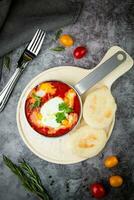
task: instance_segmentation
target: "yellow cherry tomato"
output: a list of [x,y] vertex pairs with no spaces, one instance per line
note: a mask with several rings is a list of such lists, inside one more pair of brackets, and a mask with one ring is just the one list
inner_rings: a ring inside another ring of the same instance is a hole
[[115,166],[119,163],[118,158],[115,156],[108,156],[104,161],[104,163],[105,167],[110,168],[114,167]]
[[70,35],[66,34],[64,34],[60,36],[59,40],[60,44],[66,47],[69,47],[73,45],[74,43],[73,39]]
[[123,183],[123,178],[121,176],[117,175],[113,176],[112,175],[109,179],[109,182],[112,187],[120,187]]

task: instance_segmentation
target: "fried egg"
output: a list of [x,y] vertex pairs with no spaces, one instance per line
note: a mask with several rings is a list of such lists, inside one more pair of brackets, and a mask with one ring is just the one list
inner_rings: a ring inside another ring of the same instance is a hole
[[44,104],[41,108],[40,112],[42,116],[42,124],[46,126],[53,127],[51,128],[56,128],[60,127],[61,124],[56,121],[56,116],[54,115],[58,112],[60,112],[59,109],[59,104],[63,103],[64,102],[62,98],[58,97],[55,97],[51,99],[45,103]]

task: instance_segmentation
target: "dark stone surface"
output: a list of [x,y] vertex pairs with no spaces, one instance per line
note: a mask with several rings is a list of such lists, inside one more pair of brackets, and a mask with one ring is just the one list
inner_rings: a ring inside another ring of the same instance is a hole
[[[129,0],[124,1],[102,0],[85,0],[85,5],[81,16],[76,24],[63,28],[64,32],[71,34],[76,38],[75,46],[82,44],[86,44],[89,50],[89,54],[84,58],[80,60],[74,60],[72,54],[73,47],[68,49],[64,52],[58,53],[52,52],[48,50],[56,44],[50,39],[52,35],[48,35],[40,54],[31,64],[24,73],[16,87],[5,109],[0,115],[0,200],[35,200],[37,198],[25,191],[16,177],[4,165],[2,159],[2,154],[6,154],[15,161],[20,158],[24,158],[32,164],[32,166],[36,167],[42,178],[44,184],[52,196],[54,200],[89,200],[93,199],[88,191],[88,185],[96,181],[102,181],[107,184],[108,177],[113,174],[121,174],[124,178],[124,185],[118,189],[111,188],[105,200],[134,200],[134,115],[134,68],[116,81],[112,88],[112,92],[117,101],[118,107],[116,118],[116,123],[111,137],[103,152],[91,159],[74,165],[60,165],[49,163],[46,161],[40,159],[36,156],[26,147],[18,133],[16,122],[16,111],[17,103],[22,91],[30,80],[39,73],[53,66],[62,65],[74,65],[86,68],[93,68],[101,59],[110,46],[118,45],[124,48],[134,59],[134,2]],[[14,71],[16,63],[24,47],[22,47],[11,54],[12,60],[12,67],[10,73],[5,68],[3,75],[1,87],[2,87]],[[120,162],[119,166],[111,170],[104,168],[103,163],[103,158],[110,154],[114,154],[118,155]]]

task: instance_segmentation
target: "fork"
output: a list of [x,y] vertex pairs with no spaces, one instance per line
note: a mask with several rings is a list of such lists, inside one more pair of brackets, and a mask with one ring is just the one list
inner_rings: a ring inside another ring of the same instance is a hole
[[7,103],[10,96],[19,78],[26,67],[30,61],[32,61],[38,54],[40,50],[44,39],[46,34],[45,32],[39,29],[38,29],[35,34],[31,41],[26,48],[22,54],[18,62],[17,68],[16,69],[14,73],[5,86],[0,93],[0,113],[5,107],[6,103]]

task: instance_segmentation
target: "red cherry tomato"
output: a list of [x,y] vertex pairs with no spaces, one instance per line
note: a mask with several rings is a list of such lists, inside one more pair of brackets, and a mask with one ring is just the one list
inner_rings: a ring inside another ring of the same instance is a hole
[[81,46],[77,47],[74,51],[73,54],[76,59],[79,59],[85,56],[87,52],[87,48],[83,46]]
[[104,187],[101,183],[95,183],[91,185],[90,184],[90,188],[92,195],[96,198],[101,198],[105,196],[106,195],[106,191]]

